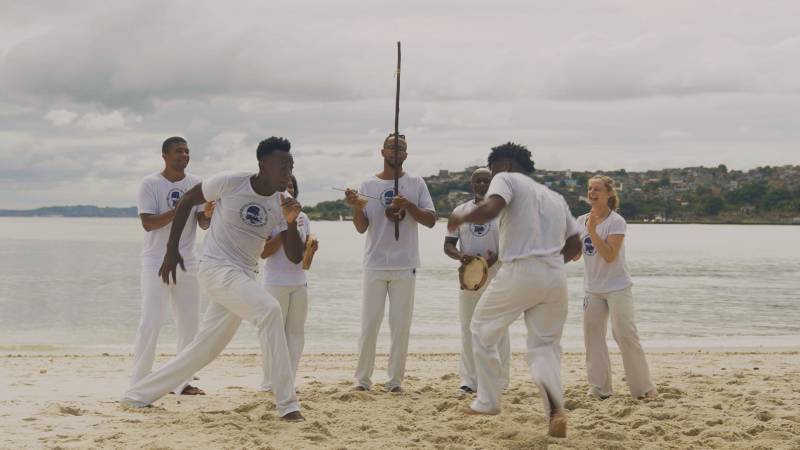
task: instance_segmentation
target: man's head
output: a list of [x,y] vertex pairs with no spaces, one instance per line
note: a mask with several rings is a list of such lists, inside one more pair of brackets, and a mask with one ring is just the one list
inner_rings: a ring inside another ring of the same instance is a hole
[[170,169],[180,172],[184,171],[189,162],[189,150],[187,142],[184,138],[175,136],[165,140],[162,145],[162,158],[164,159],[166,166]]
[[[395,134],[391,133],[384,141],[382,151],[381,149],[381,154],[389,167],[394,167],[395,159],[395,152],[396,154],[399,167],[401,169],[403,163],[407,157],[407,144],[404,135],[399,135],[395,139]],[[397,144],[395,147],[395,140]]]
[[502,172],[522,172],[528,174],[534,172],[534,163],[531,157],[531,152],[524,146],[511,142],[506,143],[492,148],[488,158],[488,165],[493,175]]
[[291,144],[287,139],[273,136],[260,142],[257,149],[257,156],[260,174],[266,175],[268,180],[272,183],[272,188],[278,191],[285,191],[290,182],[293,168],[293,158],[290,152]]
[[492,173],[488,168],[480,167],[474,171],[471,177],[471,187],[476,199],[481,200],[486,194],[492,178]]

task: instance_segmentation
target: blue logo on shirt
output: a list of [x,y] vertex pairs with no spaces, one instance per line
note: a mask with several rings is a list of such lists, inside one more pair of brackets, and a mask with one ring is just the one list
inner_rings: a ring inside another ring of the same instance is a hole
[[168,207],[174,209],[177,205],[180,199],[184,192],[182,189],[177,188],[173,188],[168,192],[167,197],[167,203]]
[[482,237],[488,234],[491,228],[491,222],[486,224],[471,224],[470,227],[471,233],[476,237]]
[[382,192],[381,197],[383,199],[383,203],[385,207],[389,206],[391,204],[394,197],[395,196],[393,188],[388,188]]
[[267,211],[265,207],[257,203],[251,202],[244,205],[240,210],[240,215],[243,222],[248,225],[258,227],[264,226],[267,222]]
[[583,240],[583,246],[584,254],[588,255],[589,256],[593,256],[596,254],[596,250],[594,246],[590,236],[586,236]]

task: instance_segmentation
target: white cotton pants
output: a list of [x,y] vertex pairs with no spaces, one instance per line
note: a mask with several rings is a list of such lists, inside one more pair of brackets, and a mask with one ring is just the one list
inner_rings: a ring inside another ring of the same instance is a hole
[[543,399],[546,414],[550,415],[563,409],[563,392],[560,369],[561,361],[561,337],[567,314],[567,291],[566,272],[563,266],[553,266],[533,257],[502,264],[498,273],[476,306],[471,325],[473,336],[473,347],[478,378],[478,393],[470,408],[485,413],[499,413],[501,409],[501,396],[504,385],[502,365],[498,347],[510,324],[523,313],[527,329],[527,363]]
[[[133,368],[130,378],[130,386],[134,385],[152,371],[159,334],[167,313],[167,309],[170,305],[176,325],[177,337],[177,353],[187,346],[196,335],[199,321],[199,303],[196,266],[190,264],[187,272],[179,271],[176,276],[177,284],[166,285],[157,274],[161,264],[143,264],[141,276],[141,291],[142,299],[140,320],[135,341]],[[173,386],[173,392],[180,393],[192,378],[192,373],[188,378]]]
[[[296,375],[304,345],[304,329],[308,308],[308,298],[306,284],[290,286],[267,285],[266,290],[277,300],[280,305],[283,318],[283,323],[294,380]],[[263,373],[263,380],[260,388],[265,391],[272,391],[271,379],[272,367],[269,350],[262,341]]]
[[378,333],[383,319],[387,294],[389,301],[389,320],[391,342],[389,351],[388,378],[385,387],[389,389],[401,386],[404,376],[409,341],[414,299],[416,270],[411,268],[402,270],[365,270],[363,282],[363,297],[361,315],[361,334],[359,340],[359,355],[357,368],[354,377],[357,384],[368,389],[372,386],[371,378],[374,370],[374,366]]
[[607,322],[611,317],[612,334],[621,352],[626,377],[631,395],[637,398],[644,395],[655,387],[652,381],[644,352],[640,343],[634,320],[634,314],[632,288],[628,287],[622,290],[608,293],[586,293],[584,300],[584,335],[588,381],[593,390],[602,397],[612,395],[612,376],[610,358],[606,340]]
[[[479,389],[472,343],[472,335],[470,327],[474,311],[478,302],[496,274],[499,267],[499,263],[489,269],[489,275],[487,281],[482,288],[476,291],[461,289],[459,293],[459,315],[461,327],[461,351],[459,367],[460,381],[460,386],[466,386],[475,391]],[[505,387],[509,384],[511,354],[509,337],[507,331],[498,344]]]
[[163,396],[175,386],[214,360],[232,339],[243,319],[257,327],[259,342],[269,350],[272,361],[272,379],[275,402],[280,416],[300,409],[295,393],[291,365],[283,325],[283,320],[279,303],[260,285],[254,280],[254,274],[237,267],[212,264],[201,262],[198,271],[198,279],[200,287],[210,302],[197,336],[185,349],[161,368],[142,379],[125,393],[123,403],[135,406],[145,406]]

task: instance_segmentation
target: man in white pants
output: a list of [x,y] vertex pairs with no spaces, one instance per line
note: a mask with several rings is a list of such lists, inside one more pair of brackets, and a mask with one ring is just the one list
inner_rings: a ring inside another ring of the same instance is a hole
[[[177,204],[186,191],[201,182],[200,178],[185,171],[190,159],[188,144],[183,137],[170,137],[162,143],[162,157],[165,163],[163,171],[150,175],[143,179],[138,196],[138,213],[146,233],[142,255],[141,291],[142,295],[141,316],[135,341],[133,370],[129,380],[132,386],[152,371],[159,333],[167,312],[167,307],[171,306],[177,330],[177,352],[181,351],[196,335],[199,318],[199,303],[196,273],[197,265],[194,249],[197,224],[204,229],[208,228],[209,220],[203,211],[194,211],[186,222],[179,245],[180,251],[184,254],[187,271],[181,273],[175,285],[169,286],[163,284],[157,274],[163,260],[169,233],[168,225],[172,222]],[[189,384],[192,376],[174,386],[173,392],[185,395],[203,395],[203,391]]]
[[563,197],[534,181],[529,175],[534,169],[530,152],[523,146],[510,142],[493,148],[488,159],[493,178],[484,201],[469,213],[451,215],[447,228],[452,232],[463,223],[487,223],[499,216],[501,268],[476,307],[471,326],[478,379],[477,398],[464,411],[469,414],[496,414],[500,413],[503,382],[498,344],[514,320],[523,313],[527,329],[527,362],[544,402],[545,413],[549,419],[549,435],[556,437],[566,437],[566,420],[560,370],[561,350],[560,341],[567,312],[567,287],[564,263],[572,259],[580,250],[576,224]]
[[[383,170],[362,183],[358,192],[348,189],[345,195],[345,202],[353,208],[353,223],[359,233],[367,233],[364,255],[363,301],[361,315],[362,328],[359,343],[359,356],[358,365],[354,376],[357,390],[369,390],[372,384],[377,338],[383,317],[387,294],[389,299],[389,322],[391,339],[386,390],[390,392],[401,392],[409,341],[414,298],[416,270],[419,264],[418,224],[433,228],[436,220],[434,205],[424,180],[418,176],[413,176],[404,172],[401,166],[407,157],[407,145],[404,135],[395,138],[393,134],[385,139],[381,153],[383,160]],[[396,169],[399,177],[399,195],[395,192],[393,181]],[[399,221],[399,241],[394,236],[395,221]],[[368,198],[359,197],[359,192]]]
[[[464,394],[470,394],[478,391],[478,383],[473,352],[470,326],[476,305],[501,265],[498,261],[499,243],[499,225],[496,219],[484,224],[463,223],[455,232],[447,232],[444,245],[444,253],[466,265],[478,255],[486,259],[489,269],[487,280],[481,288],[475,291],[469,290],[462,286],[459,292],[459,315],[461,326],[462,347],[459,367],[460,381],[459,390]],[[459,205],[453,210],[453,214],[467,214],[483,200],[492,178],[491,170],[485,168],[477,168],[471,176],[471,187],[475,198]],[[510,342],[507,332],[499,341],[499,349],[504,382],[508,385],[510,373]]]
[[223,173],[210,178],[188,191],[178,205],[170,232],[166,253],[159,274],[165,283],[176,282],[178,264],[185,271],[184,263],[178,245],[183,228],[195,206],[207,201],[217,202],[209,232],[205,238],[198,270],[199,284],[210,301],[200,330],[194,340],[180,353],[160,369],[138,382],[125,393],[122,404],[133,407],[144,407],[166,394],[171,388],[215,359],[232,339],[243,319],[256,326],[262,347],[270,351],[274,397],[280,418],[289,421],[304,421],[295,393],[292,369],[284,332],[280,304],[256,282],[259,255],[270,232],[282,222],[286,229],[283,245],[287,257],[294,262],[301,261],[304,246],[297,230],[296,218],[300,212],[300,205],[292,197],[282,195],[289,181],[293,167],[289,140],[273,137],[260,142],[257,151],[259,173]]

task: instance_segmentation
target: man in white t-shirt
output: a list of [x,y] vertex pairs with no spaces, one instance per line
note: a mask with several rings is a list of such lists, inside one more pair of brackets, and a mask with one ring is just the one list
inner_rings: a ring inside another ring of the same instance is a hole
[[[384,387],[390,392],[401,392],[409,341],[414,298],[416,269],[420,264],[419,256],[418,223],[431,228],[435,225],[436,215],[432,199],[423,178],[404,173],[402,166],[407,157],[407,146],[405,137],[392,134],[385,139],[381,153],[383,160],[383,170],[363,182],[357,192],[349,189],[345,194],[345,202],[353,208],[353,222],[358,232],[367,234],[364,251],[363,301],[361,315],[362,328],[359,343],[359,356],[358,365],[354,376],[357,390],[369,390],[372,384],[377,338],[383,317],[387,295],[389,299],[389,321],[391,341],[387,371],[389,378]],[[398,173],[399,195],[394,190],[395,169]],[[395,221],[399,221],[399,239],[395,239]]]
[[549,435],[556,437],[566,437],[566,418],[560,372],[561,347],[560,341],[567,312],[567,284],[564,263],[571,260],[580,250],[577,226],[563,197],[534,181],[529,175],[534,169],[531,153],[523,146],[510,142],[493,148],[488,158],[493,177],[484,201],[470,212],[451,215],[447,229],[454,232],[462,223],[487,223],[499,216],[500,233],[499,256],[502,266],[475,309],[471,326],[478,379],[477,398],[464,411],[469,414],[496,414],[500,413],[503,382],[498,344],[510,324],[523,313],[527,329],[528,366],[542,396],[546,415],[549,419]]
[[[462,349],[459,367],[460,381],[459,389],[464,393],[469,394],[476,392],[478,388],[478,383],[473,352],[470,325],[475,308],[479,300],[500,267],[498,260],[499,244],[499,227],[497,219],[485,224],[464,223],[454,232],[448,231],[445,238],[444,253],[466,265],[478,255],[486,259],[489,270],[486,281],[480,289],[473,291],[461,286],[459,293],[459,315],[461,326]],[[491,181],[492,175],[490,170],[482,167],[475,170],[471,177],[471,187],[475,198],[459,205],[453,210],[453,214],[467,214],[483,200]],[[505,383],[508,384],[510,363],[510,342],[507,333],[499,341],[499,349]]]
[[[158,272],[164,257],[169,231],[168,225],[172,222],[177,204],[186,191],[201,182],[200,178],[185,171],[190,159],[187,141],[181,137],[170,137],[162,143],[162,158],[165,163],[164,169],[143,179],[138,195],[138,213],[145,231],[144,247],[141,254],[142,258],[141,288],[142,296],[141,316],[135,341],[133,369],[129,384],[134,385],[152,371],[158,337],[169,306],[171,307],[177,330],[177,352],[181,351],[196,335],[199,318],[199,303],[196,273],[197,266],[194,249],[197,224],[204,229],[208,229],[209,219],[203,211],[195,209],[186,222],[179,245],[181,251],[185,256],[186,271],[181,273],[175,285],[167,286],[161,282]],[[175,386],[173,392],[185,395],[202,395],[203,391],[189,384],[191,377]]]
[[289,421],[303,421],[294,387],[294,376],[286,342],[280,305],[256,280],[259,257],[268,236],[276,226],[284,228],[283,249],[288,259],[296,263],[302,260],[304,245],[298,232],[296,220],[300,212],[300,205],[296,200],[282,193],[289,182],[293,167],[289,140],[272,137],[261,142],[257,150],[259,173],[225,173],[214,176],[189,190],[178,204],[166,248],[166,253],[159,273],[164,283],[175,282],[179,273],[178,266],[185,272],[185,262],[181,254],[179,244],[182,231],[194,208],[205,202],[216,202],[209,231],[205,237],[198,269],[199,284],[210,302],[200,330],[194,340],[172,360],[131,387],[125,394],[122,403],[130,407],[144,407],[166,394],[174,386],[208,364],[218,356],[234,336],[243,319],[257,327],[260,344],[270,352],[273,390],[276,406],[282,419]]

